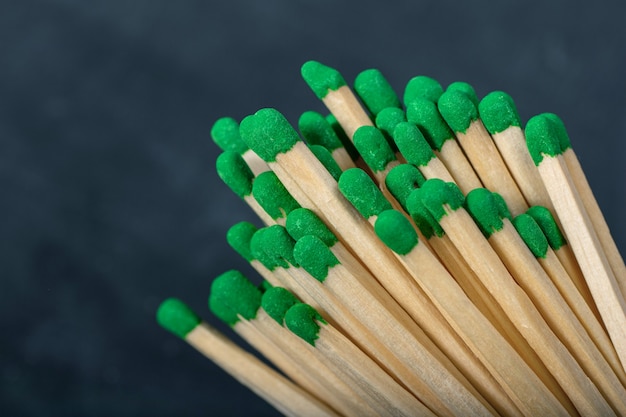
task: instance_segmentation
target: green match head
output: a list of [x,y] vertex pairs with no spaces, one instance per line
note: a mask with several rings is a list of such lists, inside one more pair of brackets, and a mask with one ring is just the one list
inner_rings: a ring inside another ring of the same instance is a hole
[[488,238],[494,233],[501,230],[504,227],[503,218],[500,214],[501,207],[494,197],[492,192],[484,188],[477,188],[468,193],[465,200],[465,207],[476,223],[479,227],[485,237]]
[[527,123],[525,129],[526,142],[528,150],[535,164],[539,166],[545,156],[551,157],[555,157],[561,154],[561,148],[559,140],[559,128],[550,118],[543,115],[535,115]]
[[174,298],[168,298],[161,303],[156,313],[156,317],[157,321],[162,327],[183,339],[195,328],[201,323],[200,317],[188,307],[185,303],[178,299]]
[[218,146],[218,147],[224,151],[230,151],[242,154],[249,149],[246,143],[242,139],[239,132],[239,125],[235,119],[228,117],[224,117],[217,120],[212,127],[210,134],[213,140]]
[[[421,198],[422,203],[438,223],[446,213],[444,206],[445,204],[453,211],[462,207],[465,199],[462,193],[456,184],[451,182],[445,182],[437,177],[426,181],[421,188],[411,194],[418,192]],[[411,205],[410,201],[412,196],[409,196],[409,206]]]
[[554,216],[548,208],[541,206],[532,206],[526,212],[526,214],[530,215],[536,222],[542,230],[547,239],[550,246],[553,250],[557,250],[567,243],[566,240],[557,223]]
[[477,108],[479,101],[473,86],[466,82],[458,81],[452,83],[447,87],[446,91],[458,91],[466,94]]
[[254,175],[245,161],[239,153],[232,151],[225,151],[216,158],[216,168],[218,175],[227,186],[237,195],[242,198],[243,198],[251,194],[252,190],[252,184],[254,179]]
[[406,117],[405,112],[401,108],[393,107],[387,107],[378,113],[375,119],[375,125],[384,133],[392,138],[394,130],[398,123],[406,122]]
[[209,308],[216,316],[228,324],[232,326],[240,320],[240,317],[246,320],[254,319],[261,304],[261,300],[262,294],[259,288],[246,278],[241,272],[234,270],[230,270],[215,278],[211,285],[209,300]]
[[379,188],[367,174],[359,168],[352,168],[343,172],[338,183],[340,191],[361,214],[361,215],[367,219],[383,211],[391,208],[391,204],[384,196]]
[[529,214],[521,214],[513,219],[513,224],[521,238],[522,238],[528,247],[536,258],[545,258],[549,247],[548,241],[542,230],[534,219]]
[[331,152],[343,146],[343,145],[332,126],[322,114],[314,111],[307,111],[302,114],[299,119],[298,126],[301,134],[309,145],[320,145],[325,147]]
[[328,149],[320,145],[310,145],[309,148],[315,156],[322,164],[335,180],[337,181],[340,176],[342,171],[338,164]]
[[353,160],[357,160],[360,156],[356,150],[350,138],[349,138],[336,118],[333,114],[326,115],[326,119],[335,132],[337,136],[343,145],[349,155]]
[[323,241],[328,247],[332,247],[338,240],[337,238],[318,216],[312,211],[306,208],[301,208],[294,210],[287,216],[286,225],[285,224],[286,229],[292,238],[297,241],[307,235],[314,235]]
[[275,161],[277,155],[288,152],[297,142],[301,140],[298,134],[283,115],[275,109],[270,108],[266,108],[258,111],[253,115],[248,116],[241,121],[240,128],[240,134],[242,138],[253,151],[266,162],[271,162]]
[[423,200],[424,198],[424,191],[419,188],[415,188],[408,196],[406,202],[406,209],[421,232],[426,239],[430,239],[434,236],[442,237],[445,233],[441,226],[424,204]]
[[498,207],[500,217],[503,218],[508,218],[511,222],[513,218],[511,214],[507,204],[505,200],[499,193],[493,192],[492,193],[492,194]]
[[252,193],[255,199],[264,210],[275,220],[286,217],[288,213],[295,209],[301,207],[298,203],[291,195],[281,182],[273,171],[265,171],[256,177],[252,185]]
[[543,113],[543,115],[552,121],[558,133],[558,137],[561,150],[561,152],[565,152],[567,149],[571,148],[571,142],[568,133],[564,124],[561,118],[557,115],[553,113]]
[[450,129],[440,113],[435,102],[422,98],[416,98],[407,105],[406,115],[408,121],[416,124],[422,131],[426,139],[434,150],[440,151],[443,145],[446,141],[454,138],[454,134]]
[[335,91],[346,85],[346,82],[342,75],[336,70],[316,61],[311,60],[305,63],[301,68],[301,74],[304,80],[319,99],[323,99],[330,91]]
[[252,253],[250,245],[252,237],[258,230],[256,226],[249,222],[243,221],[232,226],[228,231],[226,237],[228,244],[245,259],[249,262],[253,261],[255,258]]
[[296,262],[318,281],[323,282],[328,275],[329,269],[339,264],[339,261],[326,244],[318,238],[312,235],[307,235],[299,239],[296,243],[293,251]]
[[400,164],[392,168],[388,173],[385,179],[385,183],[389,191],[405,210],[408,197],[412,191],[420,187],[426,180],[422,174],[414,165],[408,164]]
[[284,320],[287,328],[292,332],[313,346],[315,346],[315,342],[319,338],[320,324],[328,324],[319,313],[310,305],[303,303],[298,303],[289,308],[286,313]]
[[384,170],[390,162],[395,161],[396,157],[393,150],[389,145],[386,139],[381,131],[375,127],[371,126],[360,126],[355,132],[353,136],[354,143],[359,153],[368,166],[375,172],[379,172]]
[[279,225],[272,225],[258,230],[252,237],[250,244],[252,255],[268,269],[273,270],[279,267],[288,269],[291,265],[298,266],[293,256],[293,249],[295,242],[289,235],[284,227]]
[[461,91],[448,89],[440,96],[438,103],[438,108],[441,115],[452,131],[465,133],[472,122],[478,119],[478,110],[470,97]]
[[355,77],[354,87],[357,93],[368,109],[373,115],[377,115],[383,109],[389,107],[401,108],[401,104],[399,99],[388,81],[378,69],[369,69],[362,72]]
[[436,103],[443,92],[441,84],[436,80],[430,77],[421,75],[423,76],[417,76],[409,80],[405,88],[403,99],[405,106],[408,107],[411,102],[417,98],[423,98]]
[[383,243],[396,253],[400,255],[405,255],[411,252],[418,244],[418,237],[416,232],[410,222],[403,214],[396,210],[386,210],[380,213],[375,223],[374,230]]
[[485,96],[478,104],[479,115],[485,127],[490,134],[493,134],[501,132],[512,126],[521,127],[520,118],[513,100],[507,93],[500,91],[493,91]]
[[401,153],[407,162],[418,167],[427,165],[435,156],[434,152],[426,140],[421,130],[415,124],[407,122],[398,123],[393,133],[393,138]]
[[273,286],[270,282],[266,280],[262,280],[262,282],[257,286],[263,295],[268,289],[273,288]]
[[281,325],[283,325],[286,312],[294,305],[300,302],[292,292],[282,287],[272,287],[265,292],[262,297],[261,304],[264,311],[271,317]]

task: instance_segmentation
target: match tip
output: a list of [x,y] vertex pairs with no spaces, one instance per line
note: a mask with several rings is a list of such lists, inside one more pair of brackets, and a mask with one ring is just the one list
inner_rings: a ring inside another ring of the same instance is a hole
[[421,199],[421,203],[431,214],[436,223],[440,221],[446,213],[445,205],[454,211],[462,207],[465,199],[458,186],[454,183],[450,182],[446,182],[438,178],[433,178],[426,181],[420,189],[414,191],[409,198],[408,206],[411,206],[411,199],[413,194],[418,195]]
[[445,232],[441,226],[424,204],[424,191],[420,188],[414,188],[408,195],[406,201],[406,210],[411,216],[416,225],[422,233],[425,238],[429,239],[436,235],[440,237],[444,236]]
[[287,232],[283,226],[277,225],[272,225],[258,230],[251,238],[250,245],[252,255],[267,268],[271,270],[278,268],[288,268],[292,265],[298,265],[293,257],[293,249],[295,242]]
[[301,68],[301,74],[304,80],[319,99],[323,99],[330,91],[334,91],[347,84],[342,75],[336,70],[319,62],[311,60],[303,64]]
[[249,222],[243,221],[232,226],[228,231],[226,237],[228,244],[240,255],[249,262],[253,261],[255,259],[251,250],[250,244],[252,237],[258,230],[256,226]]
[[320,239],[312,235],[307,235],[299,239],[296,243],[293,250],[296,262],[318,281],[323,282],[328,275],[329,269],[340,263],[327,245]]
[[240,128],[240,134],[242,138],[251,149],[266,162],[274,162],[277,155],[288,152],[300,139],[298,134],[281,113],[275,109],[269,108],[258,110],[254,115],[249,115],[241,121]]
[[367,174],[359,168],[352,168],[343,172],[338,183],[340,191],[346,198],[361,214],[366,219],[378,214],[383,211],[391,208],[391,204],[384,196],[379,188]]
[[289,308],[300,302],[290,291],[282,287],[273,287],[266,290],[261,299],[261,306],[265,312],[282,326],[284,323],[284,317]]
[[571,147],[571,142],[564,123],[561,118],[557,115],[553,113],[543,113],[543,115],[552,121],[557,132],[558,136],[559,144],[562,152],[564,152]]
[[428,76],[420,75],[412,78],[407,84],[404,91],[403,100],[406,107],[408,107],[411,102],[417,98],[423,98],[436,103],[443,92],[443,89],[440,83],[436,80]]
[[461,91],[448,89],[440,96],[438,103],[438,108],[443,118],[450,128],[455,132],[460,132],[465,133],[472,122],[478,119],[478,110],[470,97]]
[[437,103],[423,98],[416,98],[407,105],[406,115],[408,121],[417,125],[422,131],[425,137],[433,149],[440,151],[446,141],[454,138],[454,134],[448,126],[439,111]]
[[224,151],[231,151],[242,154],[249,149],[246,143],[242,139],[239,132],[239,125],[236,120],[230,117],[224,117],[217,120],[214,124],[210,132],[210,134],[215,144]]
[[393,132],[393,138],[401,153],[408,163],[412,164],[418,167],[427,165],[431,159],[436,158],[433,150],[427,141],[422,132],[415,124],[408,122],[402,122],[397,124]]
[[465,207],[486,238],[488,238],[497,231],[502,230],[504,224],[502,220],[504,216],[500,214],[502,209],[492,192],[484,188],[477,188],[468,193],[465,200]]
[[562,153],[559,138],[559,128],[550,118],[543,114],[532,117],[527,123],[525,129],[526,142],[528,150],[535,164],[539,166],[545,156],[552,157],[556,157]]
[[285,323],[288,329],[311,345],[315,347],[315,341],[319,338],[320,324],[326,324],[326,322],[318,312],[310,305],[302,303],[297,303],[288,309],[284,318]]
[[426,180],[422,174],[414,165],[408,164],[401,164],[395,166],[390,170],[385,178],[385,183],[389,191],[402,207],[406,210],[407,199],[411,192],[421,186]]
[[541,206],[532,206],[526,212],[526,214],[530,215],[536,222],[542,230],[547,239],[550,246],[553,250],[557,250],[567,243],[566,240],[557,223],[554,216],[548,208]]
[[521,238],[523,239],[527,246],[536,258],[545,258],[549,245],[547,238],[540,227],[532,216],[525,214],[520,214],[513,219],[513,224]]
[[406,122],[406,116],[404,110],[394,107],[387,107],[379,112],[376,117],[375,121],[375,125],[382,131],[386,133],[387,135],[392,136],[394,130],[398,123]]
[[285,227],[291,237],[297,241],[304,236],[309,235],[314,235],[323,241],[328,247],[332,247],[338,240],[337,238],[318,216],[312,211],[306,208],[298,208],[288,214]]
[[418,243],[418,236],[410,222],[403,214],[396,210],[391,209],[383,211],[379,214],[375,224],[374,229],[377,235],[386,246],[396,253],[401,255],[405,255],[411,252]]
[[252,194],[254,198],[265,211],[268,214],[275,220],[277,220],[285,217],[293,210],[301,206],[297,202],[291,195],[273,171],[265,171],[256,177],[252,185]]
[[309,145],[309,149],[313,154],[321,163],[331,176],[332,176],[337,182],[342,172],[341,168],[328,149],[320,145]]
[[261,304],[261,298],[262,294],[259,288],[250,281],[240,272],[236,270],[230,270],[216,277],[211,284],[209,300],[209,308],[215,315],[226,323],[232,326],[238,322],[241,317],[247,320],[254,319]]
[[322,114],[314,111],[307,111],[302,114],[299,119],[298,126],[301,134],[309,145],[321,145],[331,152],[343,146],[343,145],[332,126]]
[[216,170],[218,175],[227,186],[237,195],[242,198],[251,194],[254,175],[245,161],[239,153],[232,151],[225,151],[216,158]]
[[501,132],[512,126],[521,127],[520,118],[513,100],[507,93],[500,91],[493,91],[485,96],[478,104],[479,115],[485,127],[490,134],[493,134]]
[[373,126],[360,126],[355,132],[353,136],[354,143],[359,153],[367,165],[375,172],[383,171],[389,163],[396,160],[395,153],[380,130]]
[[382,73],[377,69],[368,69],[358,74],[353,85],[357,93],[371,113],[375,116],[381,111],[388,107],[392,107],[401,108],[401,103],[393,89]]
[[183,302],[176,298],[168,298],[162,302],[157,310],[156,315],[157,322],[165,329],[184,339],[187,335],[190,332],[200,324],[201,320],[199,316],[194,312]]
[[467,96],[474,104],[477,108],[479,101],[476,92],[472,85],[466,82],[461,81],[457,81],[452,83],[447,87],[446,91],[458,91],[463,93],[467,95]]

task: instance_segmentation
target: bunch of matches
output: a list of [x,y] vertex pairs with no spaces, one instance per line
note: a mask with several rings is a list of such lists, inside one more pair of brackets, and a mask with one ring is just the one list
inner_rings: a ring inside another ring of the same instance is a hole
[[308,110],[293,125],[276,109],[265,108],[239,121],[226,117],[215,122],[210,134],[223,152],[216,161],[218,176],[260,217],[257,225],[244,221],[231,226],[225,241],[260,274],[251,280],[236,270],[227,271],[213,280],[208,303],[210,310],[275,366],[269,367],[209,326],[180,300],[168,298],[157,311],[158,322],[200,351],[287,416],[626,416],[626,268],[568,138],[563,121],[554,114],[538,114],[522,124],[511,96],[496,90],[479,99],[471,85],[458,81],[446,87],[428,76],[411,78],[400,98],[380,71],[371,68],[357,75],[352,89],[337,70],[312,60],[302,65],[303,80],[328,109],[328,115]]

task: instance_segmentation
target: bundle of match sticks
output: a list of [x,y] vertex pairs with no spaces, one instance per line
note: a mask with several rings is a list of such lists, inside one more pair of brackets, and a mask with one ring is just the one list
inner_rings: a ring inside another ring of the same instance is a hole
[[227,117],[217,121],[210,133],[223,152],[216,162],[219,177],[256,212],[264,226],[241,222],[230,228],[226,241],[254,267],[264,281],[257,285],[234,269],[214,279],[209,298],[209,309],[276,366],[270,367],[207,324],[177,298],[164,301],[157,312],[158,323],[173,331],[287,416],[540,416],[563,415],[599,416],[626,415],[626,268],[572,148],[562,121],[554,113],[532,116],[523,129],[512,98],[500,91],[492,92],[480,100],[471,86],[460,81],[444,88],[434,79],[420,75],[407,83],[402,102],[379,70],[371,69],[358,74],[352,90],[339,72],[314,60],[303,64],[302,77],[331,113],[327,116],[311,111],[302,114],[297,131],[276,109],[263,109],[239,122]]

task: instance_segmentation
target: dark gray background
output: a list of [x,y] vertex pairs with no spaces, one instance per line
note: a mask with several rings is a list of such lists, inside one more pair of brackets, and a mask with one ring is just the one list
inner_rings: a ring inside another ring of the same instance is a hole
[[399,92],[409,78],[422,73],[439,79],[444,86],[458,79],[472,83],[480,96],[499,88],[514,96],[523,120],[549,110],[565,119],[573,143],[620,248],[626,247],[626,224],[622,217],[626,147],[626,33],[622,25],[626,9],[623,2],[521,1],[447,3],[443,1],[308,1],[304,0],[222,1],[21,0],[0,2],[0,219],[0,285],[0,413],[4,416],[260,416],[277,413],[188,346],[156,325],[153,315],[162,298],[180,296],[211,323],[217,323],[205,307],[211,278],[231,267],[251,272],[225,242],[225,231],[238,220],[253,220],[250,210],[220,182],[213,167],[218,150],[208,137],[213,121],[225,115],[240,119],[262,107],[276,107],[295,123],[301,111],[324,109],[301,79],[298,68],[308,59],[317,59],[340,70],[350,83],[361,69],[380,68]]

